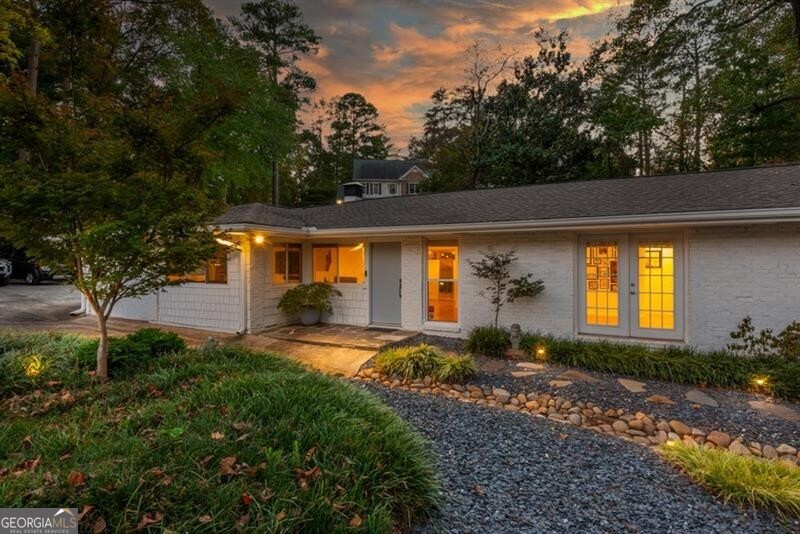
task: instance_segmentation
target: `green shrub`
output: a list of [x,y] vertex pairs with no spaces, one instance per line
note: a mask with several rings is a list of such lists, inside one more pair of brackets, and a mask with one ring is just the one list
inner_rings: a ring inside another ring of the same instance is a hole
[[[186,349],[186,344],[177,334],[166,332],[153,328],[144,328],[131,333],[124,337],[109,337],[109,371],[112,376],[119,376],[145,367],[155,358],[180,351]],[[93,369],[96,364],[96,356],[99,340],[92,340],[81,347],[78,356],[81,365],[87,369]]]
[[315,283],[301,284],[294,287],[286,291],[281,298],[277,306],[281,311],[290,316],[296,315],[306,309],[312,309],[316,310],[320,313],[333,313],[331,301],[332,296],[341,296],[341,292],[333,287],[331,284],[316,282]]
[[[161,512],[164,518],[153,528],[175,532],[233,532],[237,521],[248,513],[247,532],[345,532],[358,515],[362,531],[409,532],[411,523],[426,519],[437,507],[439,488],[428,446],[409,426],[375,397],[345,381],[304,370],[300,365],[273,354],[225,348],[204,354],[190,349],[166,358],[154,358],[146,376],[133,374],[129,379],[89,384],[70,404],[44,409],[46,399],[30,398],[28,408],[4,411],[0,421],[0,470],[13,468],[25,458],[40,458],[41,467],[0,479],[0,501],[4,506],[57,507],[68,501],[81,510],[86,504],[93,507],[80,527],[87,532],[102,517],[111,531],[132,532],[145,514]],[[86,474],[79,487],[66,483],[71,472]]]
[[534,357],[536,347],[544,347],[546,360],[562,365],[636,377],[709,386],[754,390],[790,399],[800,399],[800,364],[775,356],[748,358],[721,351],[704,352],[682,347],[651,348],[646,346],[602,341],[598,342],[558,338],[529,333],[523,336],[520,346]]
[[412,347],[398,347],[386,349],[377,355],[375,366],[379,371],[387,375],[412,379],[421,378],[425,376],[432,376],[439,367],[444,355],[442,351],[436,347],[424,344]]
[[465,346],[466,350],[472,353],[485,355],[491,357],[504,357],[506,351],[511,345],[510,333],[508,329],[491,325],[474,327],[470,332]]
[[383,374],[411,379],[419,379],[429,376],[440,382],[458,383],[466,381],[477,374],[477,367],[470,355],[447,354],[436,347],[424,344],[411,347],[396,347],[386,349],[376,356],[375,368]]
[[477,367],[472,357],[467,354],[462,355],[450,354],[446,354],[442,359],[433,377],[438,381],[446,383],[462,383],[477,375]]
[[800,517],[800,469],[774,461],[736,455],[726,450],[710,450],[688,446],[680,442],[675,442],[661,447],[662,454],[670,461],[683,468],[694,481],[720,496],[726,502],[731,501],[740,506],[747,505],[772,509],[783,515]]
[[187,348],[185,341],[177,334],[170,332],[166,332],[156,328],[143,328],[128,335],[127,338],[131,342],[144,345],[148,347],[150,352],[153,356],[159,356],[171,353],[179,352]]

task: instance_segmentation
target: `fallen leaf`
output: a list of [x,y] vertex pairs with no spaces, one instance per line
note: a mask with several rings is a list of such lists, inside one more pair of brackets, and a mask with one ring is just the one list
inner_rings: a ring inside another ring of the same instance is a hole
[[66,390],[61,394],[60,399],[61,402],[67,404],[71,404],[75,402],[74,396],[72,395],[70,391]]
[[212,521],[212,517],[209,515],[203,515],[198,518],[198,521],[203,524],[208,523]]
[[56,483],[55,478],[49,471],[44,473],[43,478],[46,484],[50,485]]
[[269,488],[265,488],[260,492],[259,497],[262,503],[266,503],[267,502],[274,496],[274,492]]
[[249,514],[244,514],[238,518],[235,523],[235,528],[240,529],[248,525],[250,521],[250,517]]
[[107,524],[104,518],[100,517],[94,523],[92,529],[93,534],[99,534],[106,530]]
[[62,384],[60,381],[56,381],[52,380],[45,383],[49,387],[53,387],[58,386]]
[[31,448],[33,444],[32,441],[32,437],[33,436],[29,435],[22,439],[22,444],[24,448]]
[[161,482],[161,485],[164,486],[170,486],[172,483],[173,482],[171,477],[169,476],[165,476]]
[[90,505],[84,505],[79,514],[77,518],[78,522],[82,521],[85,516],[91,512],[94,508],[94,506]]
[[351,527],[356,528],[360,527],[363,521],[361,517],[357,514],[350,520],[349,525]]
[[67,484],[74,486],[79,486],[84,484],[85,480],[85,474],[81,472],[77,471],[71,471],[67,479]]
[[71,454],[70,453],[66,453],[59,456],[59,461],[63,461],[62,462],[70,458],[71,456]]
[[485,492],[484,490],[481,486],[477,485],[473,485],[472,488],[473,493],[480,496],[485,496]]
[[249,436],[249,434],[244,434],[242,435],[236,439],[236,442],[240,442],[248,438]]
[[224,434],[223,434],[219,432],[212,432],[211,435],[211,439],[216,440],[220,440],[224,439]]
[[211,455],[207,455],[209,456],[204,457],[199,463],[204,466],[210,462],[213,458],[213,456]]
[[248,493],[247,492],[243,492],[240,497],[240,500],[243,505],[248,506],[254,501],[253,497]]
[[141,519],[137,525],[137,530],[145,529],[147,526],[161,522],[163,518],[163,514],[160,512],[155,512],[153,513],[145,514]]
[[307,451],[305,455],[305,461],[308,462],[312,459],[316,451],[316,447],[313,447]]
[[8,474],[10,472],[8,468],[0,468],[0,476],[4,476]]
[[230,426],[235,430],[238,431],[242,431],[250,426],[248,423],[244,422],[236,422],[238,423],[234,423]]
[[154,384],[150,383],[146,386],[149,396],[154,398],[159,397],[163,395],[163,392],[157,388]]
[[236,462],[237,458],[234,456],[229,456],[231,457],[226,457],[221,460],[220,461],[219,473],[223,475],[234,475],[239,473],[239,470],[237,469]]
[[19,476],[32,470],[36,468],[40,463],[40,456],[35,459],[29,459],[22,462],[18,464],[11,469],[11,474],[14,476]]
[[285,519],[286,515],[287,515],[285,511],[281,511],[276,514],[275,519],[279,522]]
[[564,433],[560,433],[559,436],[560,439],[562,440],[566,440],[568,438],[568,434]]

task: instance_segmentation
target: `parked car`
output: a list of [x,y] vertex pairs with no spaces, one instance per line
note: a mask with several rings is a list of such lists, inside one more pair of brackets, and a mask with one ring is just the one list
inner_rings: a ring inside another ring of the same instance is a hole
[[43,281],[52,279],[52,275],[51,271],[48,267],[39,265],[33,261],[25,258],[22,258],[16,261],[12,260],[11,279],[23,279],[27,285],[35,285]]
[[10,277],[12,269],[12,263],[8,260],[4,259],[0,259],[0,285],[5,285]]

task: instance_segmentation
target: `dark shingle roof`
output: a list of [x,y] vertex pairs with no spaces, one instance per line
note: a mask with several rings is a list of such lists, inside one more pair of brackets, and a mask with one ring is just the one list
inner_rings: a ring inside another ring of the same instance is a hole
[[415,166],[427,173],[427,163],[420,160],[354,160],[353,175],[353,181],[360,181],[397,180]]
[[300,209],[275,208],[263,205],[237,206],[218,220],[218,224],[248,223],[298,228],[315,227],[319,229],[372,228],[377,227],[525,221],[595,217],[601,217],[778,208],[800,208],[800,164],[768,167],[672,175],[571,182],[412,196],[403,196]]

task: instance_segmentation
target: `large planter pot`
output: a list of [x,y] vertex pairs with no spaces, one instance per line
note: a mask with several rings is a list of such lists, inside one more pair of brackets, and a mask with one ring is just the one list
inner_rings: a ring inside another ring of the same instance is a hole
[[301,323],[305,326],[317,325],[320,321],[321,315],[319,311],[315,309],[311,308],[304,308],[300,313],[300,319]]

